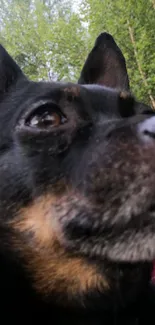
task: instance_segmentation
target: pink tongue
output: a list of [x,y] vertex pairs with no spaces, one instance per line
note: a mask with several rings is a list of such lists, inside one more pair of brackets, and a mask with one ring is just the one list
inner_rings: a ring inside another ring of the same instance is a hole
[[151,278],[153,283],[155,283],[155,261],[153,264],[153,269]]

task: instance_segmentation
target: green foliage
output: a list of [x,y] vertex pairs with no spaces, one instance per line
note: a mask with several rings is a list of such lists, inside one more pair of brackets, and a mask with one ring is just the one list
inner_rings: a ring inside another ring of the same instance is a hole
[[[1,28],[1,42],[20,65],[28,76],[34,80],[43,79],[47,79],[50,71],[52,76],[60,80],[65,80],[76,81],[88,52],[92,47],[96,38],[101,32],[106,31],[113,35],[125,56],[133,93],[141,100],[152,105],[155,100],[155,12],[155,0],[127,0],[84,0],[78,3],[70,0],[1,0],[0,14]],[[76,12],[72,8],[76,3]]]
[[53,1],[29,0],[10,0],[9,4],[4,1],[3,7],[0,10],[1,17],[3,17],[3,28],[1,33],[2,37],[1,42],[15,59],[27,75],[34,80],[43,79],[47,79],[49,71],[51,70],[58,80],[67,79],[76,80],[78,76],[79,66],[82,60],[85,49],[85,40],[84,42],[85,31],[80,22],[79,16],[72,10],[70,2],[62,0]]

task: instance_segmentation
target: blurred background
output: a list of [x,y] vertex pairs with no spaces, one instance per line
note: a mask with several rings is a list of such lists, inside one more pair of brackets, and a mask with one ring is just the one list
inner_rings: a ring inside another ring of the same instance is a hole
[[88,54],[91,49],[98,34],[105,31],[111,33],[125,56],[131,84],[131,89],[136,96],[141,100],[155,108],[155,0],[49,0],[0,0],[0,34],[1,42],[18,63],[28,77],[34,80],[46,80],[50,79],[68,81],[77,81],[81,69]]

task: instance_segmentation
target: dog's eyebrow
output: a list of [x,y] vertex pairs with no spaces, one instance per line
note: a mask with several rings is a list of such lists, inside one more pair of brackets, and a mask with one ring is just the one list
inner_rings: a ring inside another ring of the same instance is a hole
[[64,94],[66,95],[67,99],[71,101],[75,99],[73,98],[79,97],[80,93],[80,87],[77,85],[72,86],[74,85],[67,87],[63,89]]
[[128,117],[134,115],[135,115],[135,106],[136,102],[134,97],[131,93],[130,91],[121,91],[119,94],[119,101],[118,106],[119,104],[119,110],[121,114],[122,117]]
[[121,91],[119,96],[121,97],[119,98],[126,99],[131,98],[132,97],[130,92],[126,91]]

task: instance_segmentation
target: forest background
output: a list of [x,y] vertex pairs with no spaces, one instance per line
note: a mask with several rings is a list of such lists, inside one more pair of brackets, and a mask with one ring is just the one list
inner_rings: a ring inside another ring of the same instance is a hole
[[130,80],[131,89],[136,96],[147,104],[150,104],[155,110],[155,0],[114,0],[77,0],[73,1],[69,0],[1,0],[0,9],[0,42],[14,58],[28,77],[34,80],[46,80],[50,79],[76,82],[79,76],[82,67],[87,56],[93,45],[96,38],[100,33],[105,31],[112,34],[125,57]]

